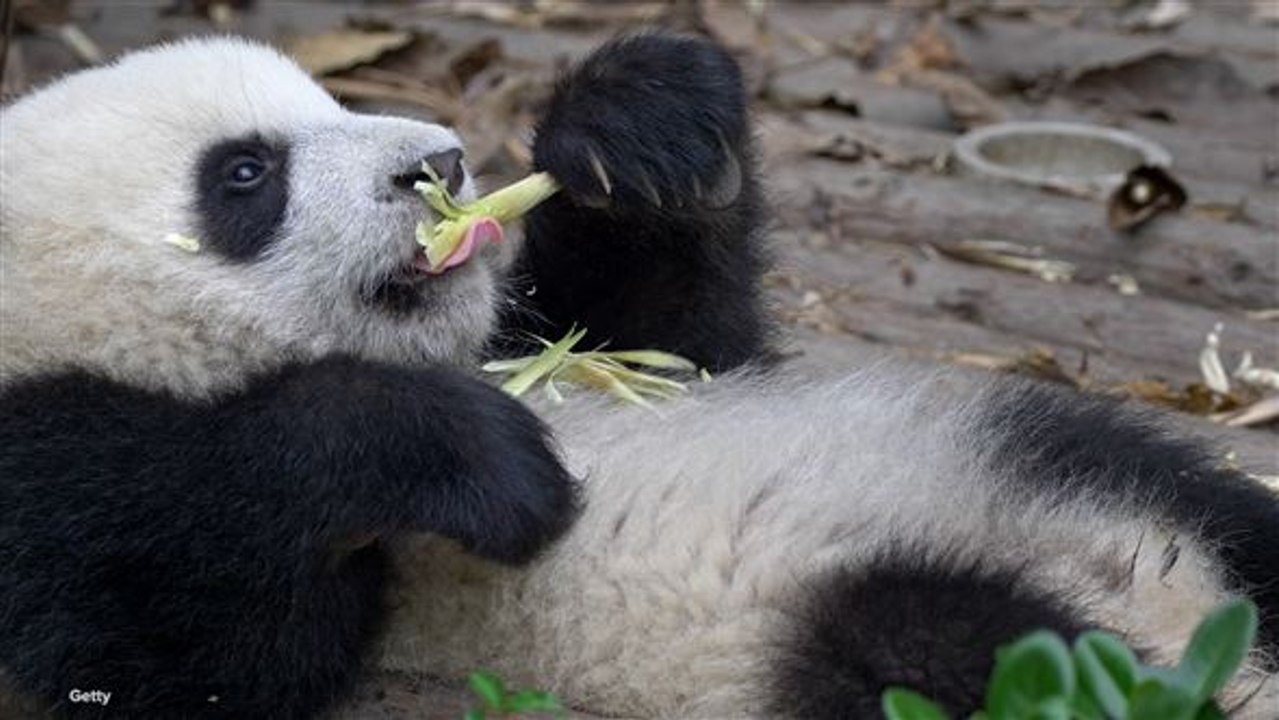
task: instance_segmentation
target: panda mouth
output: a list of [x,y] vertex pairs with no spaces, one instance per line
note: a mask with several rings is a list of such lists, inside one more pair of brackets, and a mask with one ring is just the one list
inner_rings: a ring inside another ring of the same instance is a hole
[[365,302],[393,315],[407,315],[425,307],[426,303],[425,293],[426,283],[438,278],[438,274],[431,271],[429,263],[422,250],[418,248],[410,262],[396,268],[386,276],[370,290],[362,294]]

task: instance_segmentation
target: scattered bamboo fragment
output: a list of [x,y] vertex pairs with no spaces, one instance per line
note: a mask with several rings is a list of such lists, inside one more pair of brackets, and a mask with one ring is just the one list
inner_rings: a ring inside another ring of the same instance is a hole
[[[484,372],[511,375],[500,387],[513,397],[520,397],[538,383],[543,381],[546,394],[553,401],[559,403],[564,399],[558,383],[566,383],[603,391],[620,400],[652,409],[648,398],[669,399],[687,392],[687,384],[664,377],[632,369],[628,365],[645,367],[674,372],[697,373],[699,368],[691,361],[673,354],[654,350],[602,351],[573,352],[573,348],[585,337],[587,330],[572,330],[558,342],[537,338],[546,348],[538,355],[492,361],[481,367]],[[709,381],[709,374],[703,369],[700,373],[702,381]]]

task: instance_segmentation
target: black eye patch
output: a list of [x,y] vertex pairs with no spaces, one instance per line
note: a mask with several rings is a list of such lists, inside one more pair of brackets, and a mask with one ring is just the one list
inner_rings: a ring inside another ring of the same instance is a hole
[[269,143],[256,136],[220,141],[204,151],[197,165],[196,174],[197,199],[196,207],[200,220],[200,241],[233,261],[247,261],[257,257],[275,238],[283,220],[288,202],[287,146],[279,143]]

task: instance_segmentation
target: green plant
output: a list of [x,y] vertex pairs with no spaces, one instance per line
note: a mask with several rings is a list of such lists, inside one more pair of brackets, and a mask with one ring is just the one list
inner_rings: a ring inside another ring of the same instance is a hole
[[533,713],[540,714],[550,714],[558,718],[567,717],[566,712],[559,700],[551,693],[533,690],[510,690],[498,675],[485,671],[478,671],[471,674],[469,679],[470,687],[480,701],[480,706],[470,710],[464,715],[464,720],[487,720],[491,718],[504,718]]
[[[1213,699],[1240,667],[1254,641],[1258,625],[1257,606],[1243,599],[1225,604],[1208,615],[1198,626],[1178,666],[1172,669],[1140,665],[1132,651],[1118,638],[1102,632],[1086,632],[1076,640],[1072,651],[1058,635],[1045,631],[1034,632],[997,651],[995,665],[987,690],[984,710],[972,716],[973,720],[1224,720],[1225,714]],[[882,697],[882,709],[889,720],[947,720],[947,715],[935,704],[915,692],[901,688],[889,688]]]

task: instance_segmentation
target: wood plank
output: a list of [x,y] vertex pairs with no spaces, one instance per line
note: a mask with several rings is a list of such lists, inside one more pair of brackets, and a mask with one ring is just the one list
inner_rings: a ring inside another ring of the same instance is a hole
[[[997,349],[1024,351],[1037,344],[1059,351],[1061,361],[1069,367],[1088,354],[1091,374],[1110,383],[1160,377],[1182,385],[1200,379],[1196,360],[1206,334],[1218,322],[1225,323],[1224,348],[1228,363],[1240,350],[1251,350],[1256,361],[1265,366],[1279,366],[1279,346],[1272,323],[1251,319],[1237,312],[1209,309],[1159,297],[1122,295],[1110,287],[1047,283],[1034,277],[906,251],[898,245],[847,239],[819,247],[791,238],[783,261],[805,287],[845,305],[850,331],[896,344],[940,351]],[[786,243],[787,233],[777,234]]]
[[782,164],[768,178],[782,217],[793,227],[806,226],[814,199],[826,206],[824,221],[840,236],[890,240],[910,244],[943,244],[975,239],[1000,239],[1042,248],[1048,256],[1077,264],[1080,282],[1098,284],[1114,273],[1132,273],[1147,294],[1218,308],[1256,309],[1279,306],[1279,260],[1274,239],[1247,226],[1177,215],[1160,216],[1132,238],[1109,230],[1104,219],[1104,208],[1100,203],[1009,184],[988,183],[971,178],[895,174],[819,158],[802,163]]

